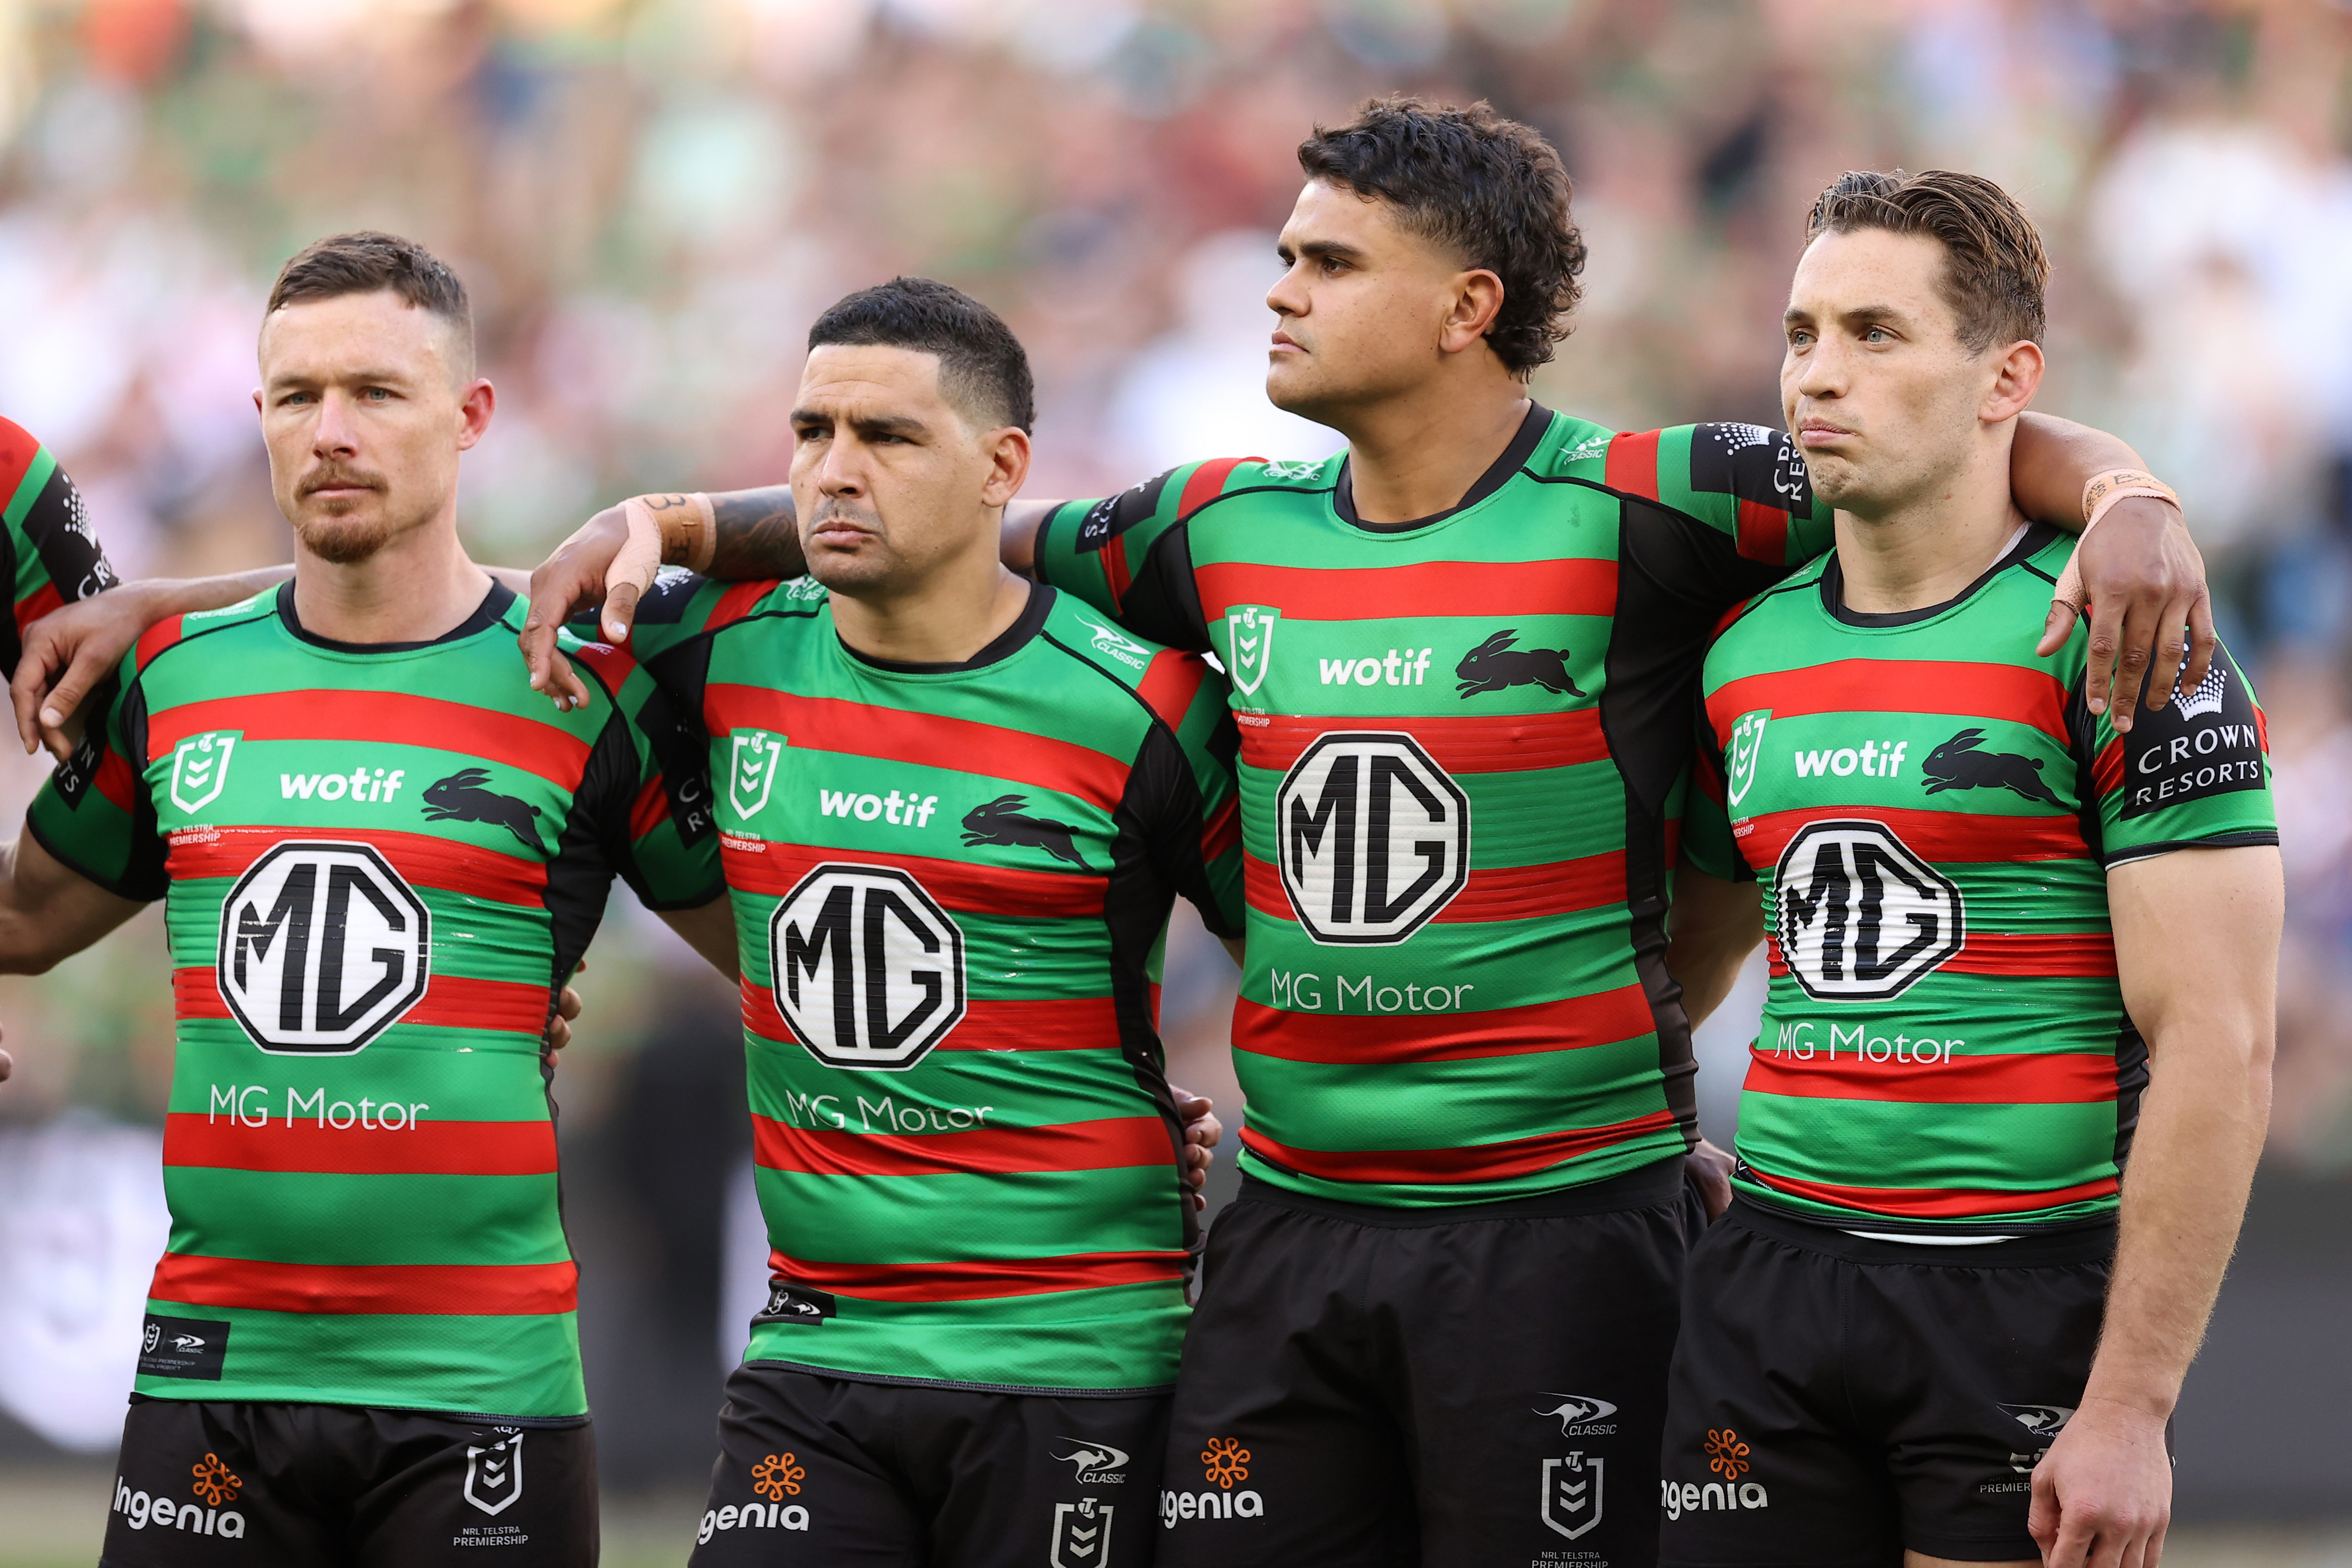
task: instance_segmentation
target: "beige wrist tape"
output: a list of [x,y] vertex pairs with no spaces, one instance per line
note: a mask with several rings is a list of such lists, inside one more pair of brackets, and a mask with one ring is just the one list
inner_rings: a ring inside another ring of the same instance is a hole
[[622,506],[633,527],[649,524],[657,530],[660,540],[660,564],[684,566],[695,571],[707,571],[716,554],[715,510],[707,493],[644,494],[625,500]]
[[2096,476],[2085,485],[2082,503],[2085,534],[2116,503],[2130,497],[2145,497],[2164,500],[2179,508],[2179,501],[2176,492],[2147,472],[2138,470],[2116,470]]

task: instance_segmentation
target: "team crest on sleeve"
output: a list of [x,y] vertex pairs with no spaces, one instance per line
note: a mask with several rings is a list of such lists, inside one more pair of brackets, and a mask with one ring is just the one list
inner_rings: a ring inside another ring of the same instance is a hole
[[1770,709],[1759,709],[1742,714],[1734,723],[1725,760],[1727,805],[1737,809],[1754,783],[1760,765],[1762,737],[1770,716]]
[[1234,688],[1244,695],[1254,696],[1263,684],[1269,667],[1272,638],[1282,612],[1263,605],[1238,605],[1230,607],[1226,614],[1228,654],[1226,664]]
[[966,1011],[965,944],[961,930],[911,875],[897,868],[829,862],[815,868],[777,905],[769,923],[769,953],[775,1005],[795,1038],[819,1061],[838,1068],[890,1071],[908,1069],[922,1059],[961,1021]]
[[1890,1000],[1960,951],[1965,936],[1964,908],[1958,887],[1906,846],[1884,823],[1834,819],[1809,823],[1791,837],[1776,867],[1777,936],[1784,962],[1809,997],[1826,1001]]
[[730,801],[739,821],[756,815],[769,803],[782,751],[788,743],[785,736],[757,729],[737,729],[730,735],[730,763],[729,772]]
[[431,916],[420,897],[373,846],[363,842],[288,841],[268,849],[238,879],[220,908],[215,986],[233,1016],[259,1048],[269,1053],[351,1054],[360,1050],[423,998],[430,978]]
[[212,731],[186,737],[173,750],[167,794],[173,808],[192,815],[218,799],[226,784],[236,745],[242,736],[242,731]]

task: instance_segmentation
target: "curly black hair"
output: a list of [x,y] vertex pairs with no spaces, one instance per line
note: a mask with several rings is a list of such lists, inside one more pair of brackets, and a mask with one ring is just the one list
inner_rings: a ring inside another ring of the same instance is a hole
[[1308,180],[1332,183],[1392,204],[1409,229],[1459,254],[1471,266],[1493,271],[1502,282],[1505,300],[1485,339],[1512,373],[1524,378],[1553,357],[1556,344],[1569,335],[1588,248],[1570,214],[1571,182],[1557,152],[1538,131],[1497,114],[1486,101],[1458,108],[1401,94],[1369,99],[1343,126],[1317,129],[1298,148],[1298,161]]

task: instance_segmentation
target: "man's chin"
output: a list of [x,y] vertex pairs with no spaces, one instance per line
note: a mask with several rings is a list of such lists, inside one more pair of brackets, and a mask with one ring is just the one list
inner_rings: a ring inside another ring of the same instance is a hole
[[296,537],[305,551],[332,565],[354,565],[365,562],[386,547],[396,531],[380,518],[309,517],[294,524]]

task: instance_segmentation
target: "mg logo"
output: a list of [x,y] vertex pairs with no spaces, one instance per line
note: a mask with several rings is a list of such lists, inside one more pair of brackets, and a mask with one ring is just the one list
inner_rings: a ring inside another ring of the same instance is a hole
[[1965,936],[1964,907],[1958,886],[1910,851],[1882,823],[1865,821],[1823,821],[1808,824],[1790,839],[1776,867],[1777,934],[1785,962],[1806,993],[1816,999],[1838,1001],[1885,1000],[1897,996],[1960,950]]
[[179,810],[192,815],[218,798],[224,789],[234,749],[242,731],[215,731],[184,738],[173,752],[168,793],[171,803]]
[[270,848],[242,874],[221,907],[215,984],[235,1017],[257,1045],[271,1053],[349,1054],[359,1051],[424,997],[429,977],[430,916],[420,898],[373,847],[363,842],[288,841]]
[[1736,720],[1731,732],[1729,751],[1725,760],[1727,804],[1737,808],[1756,780],[1761,752],[1761,738],[1771,713],[1767,709],[1746,712]]
[[732,732],[729,785],[730,800],[739,821],[757,814],[768,803],[787,737],[768,731],[745,729]]
[[1451,902],[1466,883],[1471,837],[1466,795],[1409,735],[1337,732],[1321,736],[1305,750],[1283,780],[1276,798],[1279,870],[1286,893],[1305,931],[1319,945],[1391,945],[1402,942]]
[[899,1071],[916,1064],[960,1021],[966,1011],[964,939],[959,927],[910,875],[894,868],[828,863],[811,872],[775,909],[769,926],[769,956],[777,1008],[796,1038],[818,1060],[837,1068]]
[[1257,605],[1232,606],[1227,612],[1228,655],[1227,663],[1234,687],[1245,695],[1255,695],[1264,682],[1269,667],[1272,635],[1281,612],[1276,609]]

